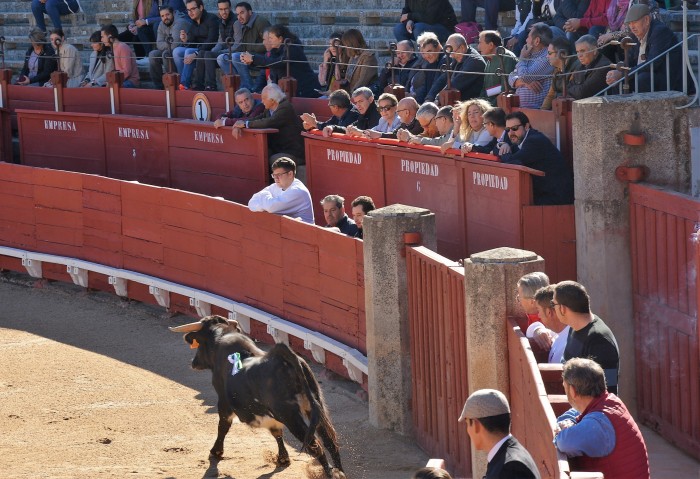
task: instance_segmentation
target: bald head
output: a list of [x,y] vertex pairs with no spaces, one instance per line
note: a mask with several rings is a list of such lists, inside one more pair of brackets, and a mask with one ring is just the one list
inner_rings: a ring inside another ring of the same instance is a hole
[[398,102],[397,109],[397,113],[401,121],[405,125],[407,125],[414,121],[416,117],[416,113],[418,110],[419,106],[417,102],[414,98],[410,97],[405,97]]

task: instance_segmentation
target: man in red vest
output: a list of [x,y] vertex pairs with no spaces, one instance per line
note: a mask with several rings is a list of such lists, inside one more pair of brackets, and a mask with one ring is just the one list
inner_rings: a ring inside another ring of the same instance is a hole
[[647,450],[642,434],[623,402],[614,394],[607,392],[604,372],[601,366],[591,359],[573,358],[564,363],[562,375],[564,388],[569,402],[573,408],[558,418],[558,425],[554,442],[558,450],[567,455],[573,471],[583,471],[602,472],[606,478],[625,479],[650,479],[650,474]]

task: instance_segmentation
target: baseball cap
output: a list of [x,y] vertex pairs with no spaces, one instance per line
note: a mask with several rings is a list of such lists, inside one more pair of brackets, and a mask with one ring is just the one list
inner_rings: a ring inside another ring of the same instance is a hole
[[465,403],[462,413],[457,421],[462,422],[467,418],[476,419],[505,414],[510,413],[510,408],[507,399],[503,393],[497,390],[491,389],[481,389],[471,394]]

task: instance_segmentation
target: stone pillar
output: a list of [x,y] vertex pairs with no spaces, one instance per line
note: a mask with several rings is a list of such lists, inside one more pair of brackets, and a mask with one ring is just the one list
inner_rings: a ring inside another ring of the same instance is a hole
[[[506,318],[522,315],[516,300],[517,289],[516,285],[519,278],[526,274],[537,271],[544,271],[544,259],[533,252],[506,247],[473,254],[464,260],[466,329],[467,333],[467,374],[470,394],[477,390],[487,388],[500,390],[510,399]],[[476,451],[472,445],[472,477],[483,477],[487,466],[486,452]]]
[[[576,101],[573,108],[573,134],[577,263],[578,279],[587,289],[591,297],[592,310],[602,318],[615,334],[620,351],[621,361],[619,392],[629,409],[636,412],[635,332],[633,315],[628,192],[627,184],[616,179],[615,170],[620,166],[643,166],[649,169],[648,181],[653,184],[667,187],[688,194],[690,186],[690,143],[687,110],[675,108],[688,102],[684,94],[673,92],[660,92],[643,94],[597,97]],[[644,144],[640,146],[625,145],[625,132],[644,136]]]
[[422,245],[434,251],[437,245],[435,215],[428,210],[404,205],[392,205],[372,211],[371,216],[365,217],[363,224],[364,234],[364,261],[367,349],[369,377],[368,387],[370,424],[381,429],[389,429],[404,435],[412,434],[410,334],[408,320],[408,304],[404,233],[419,233]]

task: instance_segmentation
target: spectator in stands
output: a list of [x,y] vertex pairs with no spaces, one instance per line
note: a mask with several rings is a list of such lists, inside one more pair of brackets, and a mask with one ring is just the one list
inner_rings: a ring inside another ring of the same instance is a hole
[[550,88],[542,104],[541,110],[551,110],[553,100],[564,96],[565,85],[567,88],[567,94],[572,71],[577,67],[577,62],[575,58],[568,55],[569,49],[569,41],[564,37],[558,37],[553,39],[547,49],[547,59],[554,70],[554,77],[550,84]]
[[563,158],[560,152],[545,135],[531,127],[528,117],[521,111],[516,111],[506,116],[506,128],[509,136],[511,147],[509,151],[500,155],[501,162],[521,165],[545,172],[545,176],[532,176],[533,196],[535,205],[560,205],[573,203],[573,174],[570,166]]
[[288,216],[292,218],[298,218],[306,223],[314,224],[314,218],[311,195],[306,187],[296,176],[296,164],[292,159],[285,157],[279,157],[271,166],[271,176],[274,182],[259,192],[254,194],[248,202],[249,209],[256,212],[265,211],[270,213]]
[[576,100],[580,99],[592,97],[607,86],[606,81],[606,76],[610,68],[610,61],[598,50],[595,37],[591,35],[585,35],[576,40],[576,50],[578,59],[580,65],[575,69],[567,88],[567,93]]
[[610,0],[591,0],[587,9],[582,17],[578,18],[569,18],[565,23],[563,29],[569,36],[570,41],[574,41],[583,34],[588,33],[596,38],[603,33],[604,33],[608,25],[607,18],[607,8]]
[[249,52],[255,54],[266,55],[266,49],[263,44],[265,28],[271,27],[269,21],[265,18],[253,12],[252,7],[248,2],[238,2],[235,7],[237,21],[233,25],[233,44],[231,48],[232,54],[230,55],[226,52],[217,56],[217,63],[225,74],[238,74],[240,78],[240,87],[253,90],[255,86],[252,79],[249,66],[241,61],[240,57],[243,52]]
[[527,317],[528,321],[528,326],[536,322],[541,322],[541,319],[538,315],[537,305],[534,298],[536,293],[539,289],[549,285],[549,277],[543,272],[534,272],[522,276],[517,282],[516,287],[517,291],[516,298]]
[[301,115],[303,126],[305,130],[319,129],[322,130],[327,126],[338,126],[347,127],[358,119],[359,113],[352,107],[352,103],[349,94],[344,90],[340,89],[334,91],[330,94],[328,106],[332,115],[330,119],[324,122],[319,122],[314,113],[305,113]]
[[454,26],[457,24],[455,12],[449,0],[405,0],[405,2],[400,19],[400,23],[396,24],[394,28],[394,35],[397,41],[408,40],[415,40],[422,34],[427,31],[433,32],[437,35],[441,42],[444,42],[450,33],[454,31]]
[[564,281],[555,285],[552,303],[559,321],[571,327],[572,331],[569,335],[564,354],[564,361],[574,358],[589,358],[597,362],[604,370],[608,391],[617,394],[619,367],[619,351],[615,336],[601,318],[591,312],[589,295],[583,285],[573,281]]
[[[362,135],[368,138],[372,138],[373,133],[388,133],[398,128],[401,123],[401,121],[397,113],[397,108],[398,100],[393,94],[387,93],[381,93],[377,102],[377,109],[380,115],[380,119],[376,127],[362,131]],[[353,132],[348,133],[355,136]]]
[[368,196],[358,196],[351,204],[352,208],[351,210],[354,221],[358,229],[357,233],[355,235],[356,238],[363,239],[363,221],[364,217],[376,208],[372,198]]
[[[507,49],[501,54],[497,54],[498,47],[502,46],[502,40],[499,32],[494,30],[485,30],[480,33],[479,38],[478,50],[484,59],[486,64],[484,72],[488,74],[484,78],[482,90],[479,96],[488,100],[492,106],[496,106],[497,96],[504,91],[504,83],[507,82],[507,75],[511,73],[515,68],[517,59],[513,52]],[[498,70],[500,70],[500,74],[505,76],[496,75]]]
[[92,33],[89,39],[92,50],[90,57],[88,70],[80,85],[82,87],[103,87],[107,84],[106,76],[107,72],[112,71],[113,67],[113,59],[111,55],[107,55],[108,48],[101,42],[101,32],[97,31]]
[[377,59],[374,52],[367,51],[368,47],[362,33],[356,29],[349,29],[342,35],[340,53],[340,64],[343,65],[340,69],[342,77],[339,81],[339,86],[345,89],[349,92],[354,92],[358,88],[372,85],[377,79]]
[[520,55],[522,49],[525,44],[524,38],[526,39],[529,32],[529,27],[531,26],[533,17],[533,9],[534,5],[532,0],[515,0],[515,18],[516,22],[510,33],[510,37],[506,39],[505,45],[507,49],[513,51],[516,56]]
[[[66,73],[68,76],[66,87],[70,88],[79,87],[83,77],[83,67],[81,57],[76,47],[66,42],[64,33],[62,29],[54,29],[50,35],[50,42],[58,56],[58,69]],[[53,87],[51,79],[44,85],[48,87]]]
[[36,27],[40,30],[46,33],[47,29],[44,17],[46,13],[50,18],[54,28],[57,29],[62,29],[61,19],[61,15],[66,15],[79,12],[81,8],[79,0],[32,0],[31,9],[36,22]]
[[588,9],[591,0],[562,0],[553,19],[553,23],[552,30],[558,34],[564,34],[572,45],[578,37],[585,32],[581,32],[565,33],[565,26],[569,19],[579,19],[583,17]]
[[473,447],[477,450],[488,452],[488,463],[485,478],[496,478],[541,479],[536,465],[529,453],[510,433],[511,418],[509,404],[504,394],[499,391],[491,389],[480,389],[471,394],[467,400],[458,421],[467,423],[467,431]]
[[416,73],[415,67],[418,61],[415,54],[415,46],[413,40],[405,40],[397,43],[396,47],[396,51],[392,68],[385,68],[380,74],[377,82],[373,88],[375,95],[381,94],[387,86],[392,83],[392,73],[394,78],[395,83],[407,88],[412,78]]
[[[451,87],[460,91],[462,101],[478,97],[482,89],[484,78],[483,74],[486,65],[482,56],[474,49],[468,45],[464,37],[459,34],[451,34],[446,42],[446,46],[452,49],[450,56],[452,60],[451,64],[449,68],[456,73],[451,73]],[[439,92],[447,87],[447,72],[439,75],[432,86],[426,98],[439,104]]]
[[[149,68],[151,79],[157,89],[163,89],[164,87],[162,79],[164,70],[164,66],[172,55],[174,49],[180,47],[181,44],[179,32],[183,30],[188,30],[189,26],[189,22],[183,18],[176,16],[171,6],[163,6],[160,10],[160,15],[161,21],[158,26],[156,44],[156,48],[149,53]],[[168,37],[172,37],[172,44],[169,45],[167,41]],[[175,66],[173,62],[170,68]]]
[[[297,87],[296,96],[308,98],[318,98],[320,86],[317,77],[311,69],[300,39],[285,26],[281,25],[275,25],[264,29],[268,36],[268,41],[270,49],[269,55],[253,54],[247,52],[241,53],[240,60],[247,65],[269,68],[269,81],[275,83],[287,76],[287,57],[290,61],[289,66],[290,75],[297,80]],[[290,44],[284,43],[288,40]]]
[[[397,134],[398,130],[402,129],[406,130],[415,135],[422,133],[424,131],[416,118],[416,114],[419,106],[414,98],[406,97],[401,100],[398,103],[396,111],[396,117],[400,120],[400,124],[396,127],[386,132],[378,132],[377,130],[373,129],[368,130],[368,136],[373,139],[380,138],[397,138]],[[382,99],[380,95],[380,103]]]
[[509,74],[509,85],[516,89],[516,93],[520,99],[520,107],[538,109],[540,108],[550,87],[553,68],[547,60],[547,48],[552,40],[552,31],[548,25],[541,23],[536,23],[531,28],[527,38],[526,46],[522,49],[519,61],[514,71]]
[[440,136],[435,137],[417,136],[410,136],[408,142],[416,144],[440,146],[451,138],[454,124],[452,112],[453,107],[448,105],[440,108],[437,112],[434,121]]
[[509,11],[514,9],[515,5],[515,0],[506,1],[496,0],[461,0],[461,12],[462,22],[476,22],[476,12],[477,6],[482,7],[485,11],[485,17],[484,28],[488,30],[497,30],[498,16],[499,11]]
[[[614,62],[623,59],[622,55],[618,55],[619,49],[611,45],[605,46],[613,40],[619,40],[629,33],[629,29],[624,20],[631,5],[631,0],[611,0],[608,7],[606,14],[608,21],[608,26],[605,33],[598,37],[597,44],[600,47],[606,46],[603,53]],[[655,1],[648,2],[650,9],[650,16],[654,19],[654,10],[657,6]]]
[[573,408],[558,418],[558,425],[554,442],[558,450],[568,456],[572,471],[601,471],[606,478],[635,479],[650,479],[650,473],[648,455],[643,435],[623,402],[613,393],[606,391],[606,376],[600,365],[588,358],[575,358],[566,362],[562,371],[563,384],[568,400]]
[[554,285],[548,285],[537,290],[534,297],[538,314],[540,320],[529,325],[526,331],[526,337],[533,340],[538,346],[548,353],[548,363],[561,364],[569,333],[570,327],[560,322],[557,317],[555,310],[551,305],[553,299],[554,289]]
[[204,78],[194,71],[197,61],[205,61],[204,52],[211,50],[217,42],[219,30],[218,26],[219,22],[218,17],[206,11],[201,0],[189,0],[186,4],[188,14],[191,20],[188,30],[182,29],[179,33],[179,37],[182,44],[173,51],[174,62],[178,71],[181,75],[180,90],[187,90],[191,88],[197,90],[203,89]]
[[30,32],[29,37],[31,44],[26,53],[23,67],[15,83],[18,85],[31,86],[41,86],[50,80],[51,73],[57,69],[57,62],[55,58],[55,52],[50,44],[46,43],[46,34],[41,29],[34,29]]
[[329,125],[324,127],[323,132],[324,136],[329,136],[334,133],[350,134],[354,136],[361,136],[363,131],[374,127],[378,124],[381,117],[376,107],[372,91],[367,87],[360,87],[353,92],[352,101],[359,115],[357,119],[350,125],[346,127],[338,125]]
[[101,38],[104,45],[112,49],[114,64],[114,69],[122,72],[125,77],[121,87],[128,88],[137,88],[140,83],[139,73],[134,52],[128,44],[119,41],[118,36],[118,31],[115,26],[110,24],[102,27],[101,32]]
[[237,120],[243,120],[255,118],[263,114],[265,110],[265,106],[261,101],[254,98],[252,93],[246,88],[241,88],[235,92],[234,97],[236,105],[234,109],[225,113],[213,123],[216,128],[224,126],[233,126]]
[[[650,64],[652,60],[677,43],[675,35],[661,20],[651,18],[649,5],[644,4],[635,4],[630,7],[625,18],[625,22],[633,35],[633,40],[637,43],[627,51],[629,66],[633,68],[639,65]],[[681,52],[679,48],[675,48],[668,53],[670,85],[666,83],[666,57],[661,58],[635,74],[639,92],[657,91],[669,89],[678,91],[682,91],[682,78],[685,73],[681,67]],[[621,72],[615,70],[607,73],[606,80],[609,85],[623,77]],[[654,73],[652,86],[652,68]],[[636,79],[631,78],[632,85]]]
[[175,16],[179,18],[186,19],[187,17],[187,11],[184,0],[153,0],[151,8],[145,19],[135,22],[136,26],[141,27],[145,24],[151,26],[157,37],[158,27],[162,20],[160,16],[160,10],[164,7],[172,7]]
[[418,37],[417,41],[422,61],[416,63],[413,67],[420,68],[410,80],[406,88],[406,94],[415,98],[418,103],[422,104],[425,100],[434,82],[438,75],[440,66],[443,60],[443,48],[436,35],[431,32],[426,32]]
[[340,58],[340,53],[337,44],[341,44],[342,32],[332,32],[329,38],[329,45],[324,52],[322,61],[319,67],[318,79],[322,89],[329,93],[340,88],[337,82],[341,77],[339,64]]
[[153,45],[156,39],[155,35],[156,33],[152,26],[147,19],[152,10],[152,0],[133,0],[132,8],[131,12],[132,20],[125,31],[119,34],[119,41],[130,44],[137,55],[142,58],[136,62],[139,66],[147,64],[148,55],[153,48]]
[[202,60],[196,62],[197,78],[204,78],[204,91],[217,91],[216,77],[217,59],[221,52],[227,49],[226,40],[234,37],[234,24],[238,21],[231,14],[231,4],[230,0],[218,0],[217,5],[219,21],[219,30],[218,41],[211,50],[202,52],[201,56]]
[[[509,39],[509,43],[516,55],[520,55],[526,42],[529,31],[532,25],[536,23],[543,23],[551,27],[554,25],[554,19],[560,0],[538,0],[531,3],[532,7],[523,5],[521,8],[527,8],[531,9],[523,28],[520,28],[518,35],[514,38]],[[560,36],[567,36],[563,31],[552,28],[553,38]]]
[[[435,116],[436,117],[438,110],[437,104],[430,102],[426,102],[420,106],[416,114],[416,118],[424,132],[419,135],[415,135],[405,129],[399,129],[397,132],[397,137],[399,141],[410,142],[412,138],[417,137],[434,138],[440,135],[440,134],[436,126]],[[419,143],[417,140],[413,143]]]
[[344,197],[337,195],[328,195],[321,201],[321,205],[323,208],[324,216],[326,223],[326,228],[332,228],[343,234],[354,238],[358,232],[358,228],[354,221],[348,217],[344,209]]
[[506,151],[503,145],[507,146],[509,152],[510,146],[509,139],[505,129],[506,119],[505,111],[498,106],[487,111],[483,115],[483,123],[492,138],[488,144],[483,146],[466,144],[462,145],[461,150],[466,153],[470,152],[485,153],[499,155]]
[[[277,128],[278,132],[267,135],[268,143],[269,160],[271,165],[277,158],[284,157],[291,158],[298,165],[304,165],[305,161],[304,141],[300,134],[303,130],[301,120],[283,91],[275,84],[269,84],[263,90],[261,96],[265,109],[264,114],[248,120],[238,120],[234,123],[232,133],[235,138],[239,137],[243,128]],[[297,175],[303,178],[302,171]]]
[[426,467],[416,470],[411,479],[452,479],[452,476],[448,472],[444,470],[439,468]]
[[491,105],[485,100],[479,98],[475,98],[461,103],[453,110],[453,118],[456,109],[458,113],[458,120],[455,118],[454,138],[452,142],[447,142],[442,145],[443,150],[450,148],[460,148],[464,145],[475,145],[484,146],[490,143],[493,138],[485,127],[483,119],[483,114],[491,109]]

